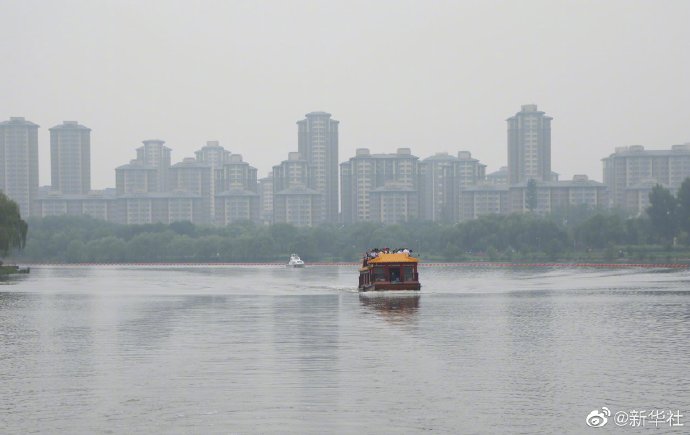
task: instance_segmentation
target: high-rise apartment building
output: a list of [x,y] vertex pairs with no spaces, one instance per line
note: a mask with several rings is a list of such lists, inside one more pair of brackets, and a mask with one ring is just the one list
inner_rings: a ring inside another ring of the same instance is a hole
[[231,152],[224,149],[224,147],[220,146],[218,141],[207,141],[205,146],[204,146],[199,150],[195,152],[196,158],[198,161],[206,163],[215,168],[221,168],[225,162],[230,161]]
[[157,186],[158,192],[165,192],[169,191],[169,169],[171,165],[171,149],[165,146],[163,140],[153,139],[143,141],[143,146],[137,149],[137,159],[145,164],[156,168],[158,181]]
[[200,222],[202,220],[199,216],[203,208],[201,204],[202,198],[194,193],[179,192],[155,192],[144,194],[132,194],[118,195],[115,201],[115,211],[112,218],[113,222],[129,225],[138,224],[162,223],[167,224],[180,221]]
[[158,170],[155,166],[149,165],[139,159],[131,160],[129,164],[122,165],[116,168],[116,192],[118,195],[160,192]]
[[210,193],[211,197],[210,210],[211,216],[215,216],[215,194],[223,191],[223,166],[226,162],[230,162],[231,157],[231,153],[220,146],[218,141],[207,141],[205,146],[195,152],[197,161],[210,165],[211,169],[211,180]]
[[116,198],[115,189],[110,188],[102,190],[92,190],[85,194],[64,194],[51,188],[46,189],[42,187],[39,190],[39,195],[36,205],[37,211],[36,215],[42,217],[58,215],[71,215],[75,216],[88,215],[98,219],[109,221],[113,221],[117,214],[115,207]]
[[322,194],[324,204],[322,217],[317,217],[317,222],[324,221],[336,222],[338,218],[338,126],[339,122],[331,118],[331,114],[324,112],[311,112],[306,115],[306,119],[297,122],[298,128],[298,153],[312,166],[313,189]]
[[211,205],[213,201],[212,182],[212,174],[213,169],[210,164],[199,161],[193,158],[186,158],[181,162],[177,163],[170,168],[170,188],[174,193],[182,192],[194,194],[201,197],[201,209],[204,211],[195,215],[197,219],[196,223],[203,224],[211,224]]
[[[572,180],[541,182],[536,182],[536,207],[533,212],[544,216],[559,209],[563,209],[574,206],[586,206],[593,209],[605,207],[607,202],[606,186],[602,183],[591,180],[585,175],[575,175]],[[515,213],[528,212],[528,181],[509,186],[510,198],[509,211]]]
[[509,184],[515,184],[532,179],[539,181],[552,181],[551,164],[551,117],[545,116],[545,112],[538,111],[536,104],[522,105],[522,110],[512,117],[507,119],[508,127],[508,162]]
[[255,192],[240,188],[235,188],[216,195],[215,224],[223,226],[228,225],[234,222],[241,221],[253,221],[255,222],[259,220],[259,195]]
[[9,121],[0,122],[0,190],[17,203],[22,217],[27,217],[35,214],[35,201],[38,196],[38,184],[39,180],[38,167],[38,125],[26,120],[22,117],[12,117]]
[[644,211],[649,202],[644,200],[654,185],[660,184],[674,192],[679,188],[685,178],[690,176],[690,143],[681,145],[675,145],[669,150],[647,150],[641,145],[636,145],[625,147],[617,147],[614,153],[603,159],[603,171],[604,183],[608,188],[610,206],[617,207],[640,213]]
[[508,169],[505,165],[498,170],[488,174],[485,176],[487,184],[496,185],[508,185]]
[[[406,201],[418,201],[419,186],[418,157],[412,155],[409,148],[399,148],[395,154],[371,154],[368,148],[361,148],[356,150],[356,156],[341,164],[342,206],[342,219],[344,223],[351,223],[365,221],[373,221],[384,222],[380,220],[395,215],[395,221],[399,221],[401,217],[394,212],[388,213],[385,209],[386,204],[396,204],[396,209],[406,212],[405,219],[418,218],[419,204],[402,207],[398,204],[401,197]],[[377,198],[377,210],[372,209],[372,194],[376,189],[380,189]],[[393,191],[399,192],[395,200],[385,201],[381,200],[389,198]]]
[[292,152],[288,154],[288,159],[273,167],[273,200],[274,222],[288,223],[298,226],[312,226],[321,222],[323,211],[323,194],[311,188],[315,181],[312,176],[313,168],[298,152]]
[[258,180],[259,200],[260,204],[259,217],[261,222],[266,225],[270,225],[273,221],[273,178],[271,173],[266,177],[261,178]]
[[300,227],[310,227],[319,224],[319,219],[323,216],[322,206],[323,202],[322,198],[322,194],[313,189],[301,186],[294,186],[274,193],[273,209],[274,217],[274,223],[288,223]]
[[229,161],[223,163],[221,185],[215,196],[215,223],[219,225],[226,225],[239,220],[259,221],[259,200],[257,174],[257,169],[244,162],[241,154],[231,154]]
[[275,192],[279,192],[285,189],[298,186],[305,187],[309,187],[313,180],[311,176],[311,167],[306,160],[302,159],[300,153],[291,151],[288,155],[288,159],[273,167],[272,179]]
[[223,166],[222,179],[222,190],[226,191],[235,188],[241,188],[256,193],[257,191],[257,169],[244,162],[241,154],[232,154],[229,161],[225,162]]
[[67,194],[86,194],[91,190],[90,175],[90,134],[91,130],[75,121],[64,121],[63,124],[50,128],[51,164],[51,190]]
[[460,221],[475,219],[484,215],[499,214],[506,214],[510,212],[509,203],[509,189],[507,185],[497,184],[480,184],[464,188],[460,193],[460,208],[461,212]]
[[461,219],[460,202],[460,192],[463,188],[476,185],[480,181],[484,180],[486,167],[477,160],[472,158],[470,153],[466,151],[460,151],[456,157],[445,153],[439,153],[425,159],[419,164],[421,184],[420,193],[421,204],[420,217],[426,220],[448,222],[454,223]]
[[401,183],[395,182],[389,182],[383,186],[373,189],[370,193],[370,213],[373,220],[379,222],[389,225],[396,224],[407,221],[412,218],[417,218],[419,214],[419,204],[418,191]]

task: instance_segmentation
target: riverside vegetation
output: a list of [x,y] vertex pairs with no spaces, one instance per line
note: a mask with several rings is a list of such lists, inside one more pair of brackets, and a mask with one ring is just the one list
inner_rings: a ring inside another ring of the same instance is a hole
[[325,224],[311,228],[297,228],[288,224],[260,225],[249,222],[238,222],[225,227],[196,226],[189,222],[177,222],[170,224],[120,225],[82,216],[63,216],[29,220],[30,231],[26,246],[18,258],[23,261],[68,263],[167,262],[284,262],[291,252],[298,252],[305,261],[355,261],[370,247],[409,248],[423,257],[425,261],[574,261],[681,262],[690,261],[690,179],[686,179],[676,197],[661,186],[656,186],[650,195],[651,206],[644,216],[628,217],[622,212],[592,209],[582,206],[558,210],[547,216],[539,216],[533,213],[485,216],[478,219],[455,224],[412,221],[394,225],[385,225],[367,222],[349,225]]
[[[23,248],[26,241],[28,227],[26,222],[21,218],[17,203],[9,199],[4,193],[0,192],[0,257],[5,258],[13,250],[17,250]],[[4,265],[0,260],[0,275],[5,275],[19,271],[16,267]]]

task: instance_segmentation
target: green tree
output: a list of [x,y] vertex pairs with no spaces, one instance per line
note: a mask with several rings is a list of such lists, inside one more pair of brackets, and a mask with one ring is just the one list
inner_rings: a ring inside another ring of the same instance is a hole
[[649,194],[650,205],[647,209],[647,213],[650,218],[652,226],[652,231],[664,242],[671,242],[677,231],[677,201],[670,191],[657,183]]
[[289,255],[290,248],[294,241],[295,236],[298,231],[296,227],[290,224],[284,223],[276,223],[271,226],[270,231],[271,236],[275,243],[275,248],[278,253],[285,255]]
[[187,235],[177,235],[169,242],[168,247],[169,258],[174,261],[180,261],[185,262],[190,261],[193,257],[196,249],[195,240]]
[[105,263],[120,262],[128,260],[127,243],[121,239],[111,236],[90,240],[85,247],[86,252],[84,260],[87,261],[101,263]]
[[193,234],[195,230],[195,226],[189,221],[177,221],[169,224],[170,229],[176,233],[180,235],[185,235],[189,236]]
[[4,194],[0,192],[0,255],[5,256],[13,249],[22,249],[26,242],[28,227],[27,223],[21,219],[18,205]]
[[651,225],[650,220],[646,217],[639,217],[635,218],[630,218],[625,221],[625,235],[624,242],[628,244],[637,245],[647,244],[651,236]]
[[[195,260],[200,261],[212,261],[210,262],[220,261],[222,237],[217,235],[209,235],[196,239],[194,250]],[[241,261],[247,261],[248,257],[244,256]],[[243,238],[247,238],[250,236],[240,236]]]
[[611,244],[613,245],[622,243],[625,239],[626,233],[626,224],[619,216],[615,215],[598,214],[588,219],[579,225],[574,229],[575,237],[579,245],[583,247],[602,249]]
[[135,236],[127,242],[127,250],[130,261],[154,262],[168,259],[170,254],[167,248],[172,235],[161,232],[143,232]]
[[678,207],[677,213],[679,229],[690,235],[690,176],[684,180],[679,189],[676,196],[677,197]]
[[79,240],[72,240],[67,246],[65,253],[65,258],[67,262],[72,263],[79,263],[85,260],[84,256],[85,252],[85,246],[83,242]]

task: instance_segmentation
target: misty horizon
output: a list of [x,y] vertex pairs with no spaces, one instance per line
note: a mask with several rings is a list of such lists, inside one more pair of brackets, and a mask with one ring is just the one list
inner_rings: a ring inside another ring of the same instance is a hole
[[40,185],[49,184],[49,128],[72,119],[92,129],[92,185],[95,190],[114,185],[114,168],[131,161],[134,150],[147,138],[161,138],[173,151],[173,161],[180,161],[212,139],[265,174],[297,148],[296,123],[304,113],[324,109],[340,121],[340,162],[354,155],[357,148],[368,148],[374,153],[386,153],[405,146],[422,159],[440,152],[469,151],[492,172],[506,165],[506,119],[533,102],[552,119],[552,168],[566,180],[579,173],[601,181],[601,160],[620,146],[642,144],[648,149],[664,149],[690,141],[690,88],[686,85],[690,66],[689,3],[628,1],[588,2],[374,2],[206,2],[200,9],[187,2],[90,2],[79,0],[57,3],[4,1],[5,25],[0,28],[0,42],[7,56],[0,86],[0,120],[19,115],[39,125]]
[[[112,168],[112,184],[93,188],[96,190],[110,188],[114,188],[115,182],[115,169],[119,166],[125,165],[130,162],[136,160],[136,148],[140,147],[142,143],[149,141],[161,141],[165,143],[167,147],[171,148],[171,155],[176,151],[167,142],[162,136],[143,138],[138,144],[133,144],[131,158],[126,161],[117,163]],[[414,148],[400,146],[394,149],[380,150],[376,149],[372,151],[372,154],[395,154],[399,148],[410,148],[411,152],[421,160],[431,156],[443,154],[456,155],[460,152],[469,151],[464,149],[452,150],[431,150],[431,154],[420,155],[415,152]],[[478,159],[480,163],[486,165],[488,169],[487,174],[507,168],[507,162],[496,164],[486,161],[479,155],[472,154],[472,158]],[[216,140],[210,139],[201,144],[189,155],[177,157],[172,159],[172,164],[178,163],[188,158],[194,158],[194,153],[209,143],[216,143],[227,150],[228,147]],[[288,153],[286,155],[275,162],[266,170],[262,172],[261,168],[257,168],[259,171],[259,178],[271,176],[273,167],[288,159]],[[632,145],[642,145],[648,150],[656,149],[648,147],[643,144],[628,144],[624,145],[617,145],[600,157],[591,156],[599,162],[604,158],[614,153],[616,148],[621,147],[626,147]],[[598,174],[576,173],[572,173],[573,177],[581,175],[586,175],[590,180],[602,181],[601,170]],[[257,167],[254,163],[246,159],[242,150],[231,150],[232,154],[238,154],[242,156],[243,160],[252,166]],[[47,129],[57,127],[65,123],[77,123],[89,129],[88,125],[83,125],[79,120],[65,120],[61,123]],[[357,155],[353,151],[353,155],[343,156],[341,154],[339,161],[344,162]],[[40,186],[45,187],[50,187],[50,183],[43,183],[42,180],[45,171],[41,171],[41,177]],[[24,119],[33,123],[33,121],[22,116],[14,116],[9,119],[17,118]],[[679,144],[669,144],[662,149],[669,149],[675,145],[683,145]],[[557,168],[553,167],[553,171],[558,175],[562,175]],[[295,148],[288,152],[296,152],[297,144],[295,140]],[[309,113],[320,112],[331,113],[321,110],[316,110]],[[98,146],[92,142],[92,150]],[[365,147],[360,147],[356,149],[365,148],[371,151],[371,148]],[[39,137],[40,133],[41,124],[37,123],[39,126]],[[520,106],[535,105],[532,103]],[[569,179],[561,176],[560,179]],[[50,174],[46,175],[49,179]],[[91,133],[93,137],[93,129]],[[50,142],[48,139],[48,147]]]

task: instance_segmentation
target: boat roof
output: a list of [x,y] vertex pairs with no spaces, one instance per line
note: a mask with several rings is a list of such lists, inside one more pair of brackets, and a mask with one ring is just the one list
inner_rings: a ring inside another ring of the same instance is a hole
[[406,253],[389,253],[387,254],[383,253],[379,253],[377,257],[368,260],[368,264],[385,263],[417,263],[418,259],[410,256]]

